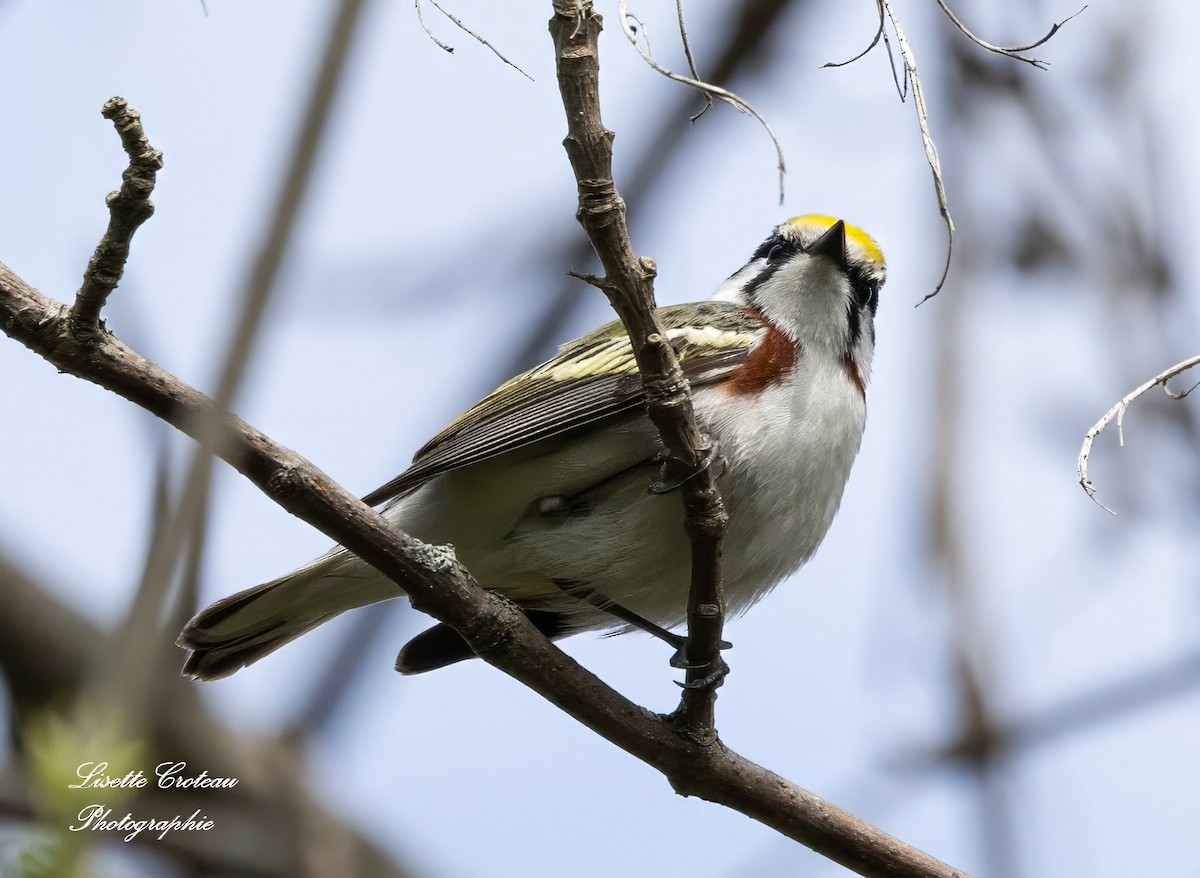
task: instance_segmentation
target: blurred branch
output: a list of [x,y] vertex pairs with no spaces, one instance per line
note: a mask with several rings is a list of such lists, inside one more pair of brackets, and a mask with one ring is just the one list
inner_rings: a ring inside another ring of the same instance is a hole
[[[129,801],[127,806],[146,813],[167,815],[202,807],[219,829],[238,828],[222,835],[219,846],[205,833],[171,833],[161,841],[148,832],[137,839],[167,852],[178,863],[211,873],[294,878],[298,873],[295,867],[296,852],[306,847],[301,825],[288,816],[297,807],[333,820],[308,793],[305,778],[277,741],[252,742],[244,735],[233,735],[208,713],[195,686],[177,677],[161,687],[146,730],[149,752],[157,758],[181,761],[216,776],[238,777],[239,783],[232,789],[195,795],[172,790]],[[18,726],[56,706],[76,702],[88,683],[88,669],[105,650],[109,636],[76,611],[48,595],[45,587],[0,555],[0,664],[13,701]],[[405,878],[409,873],[371,842],[338,823],[344,842],[351,846],[366,875]],[[0,775],[0,812],[17,819],[33,821],[37,812],[11,769]]]
[[1096,499],[1096,490],[1088,475],[1088,464],[1094,440],[1115,418],[1120,445],[1124,446],[1123,425],[1123,417],[1129,406],[1141,396],[1155,387],[1161,385],[1168,396],[1174,399],[1184,399],[1197,385],[1178,393],[1172,392],[1167,386],[1168,380],[1200,364],[1200,354],[1174,365],[1139,386],[1119,400],[1085,435],[1078,458],[1077,468],[1080,485],[1091,499],[1103,509],[1115,515],[1115,512]]
[[[1027,716],[995,723],[990,730],[990,749],[994,758],[1001,758],[1019,751],[1049,744],[1074,734],[1090,731],[1104,723],[1128,718],[1142,710],[1159,706],[1165,701],[1194,693],[1200,686],[1200,649],[1194,649],[1160,665],[1120,679],[1104,682],[1087,691],[1065,697],[1059,702]],[[977,741],[966,734],[943,745],[917,753],[909,753],[890,761],[892,767],[909,771],[952,762],[976,762]]]
[[[216,410],[227,411],[237,396],[276,285],[276,280],[312,179],[316,160],[346,66],[357,23],[361,18],[366,0],[341,0],[336,10],[281,180],[270,211],[266,232],[258,244],[239,292],[240,316],[227,344],[213,401]],[[175,506],[165,515],[145,563],[141,580],[128,614],[114,635],[115,646],[100,667],[99,701],[141,699],[146,706],[152,702],[156,677],[162,676],[164,650],[173,649],[168,638],[146,635],[163,629],[163,621],[176,618],[187,589],[174,592],[174,606],[168,606],[172,599],[171,585],[183,554],[195,565],[203,550],[213,460],[205,434],[207,422],[196,424],[201,438],[189,464]],[[142,714],[129,705],[129,718]]]
[[[937,346],[933,365],[935,410],[932,417],[928,465],[930,473],[929,509],[930,555],[944,589],[950,615],[947,637],[952,666],[953,696],[957,703],[961,757],[978,787],[980,840],[989,875],[1012,876],[1013,856],[1017,847],[1012,833],[1013,823],[997,785],[1000,781],[997,722],[991,696],[995,663],[993,637],[981,613],[978,574],[972,569],[966,522],[967,511],[956,490],[960,485],[964,443],[961,404],[964,397],[965,362],[962,342],[965,336],[967,300],[958,295],[945,302],[935,313]],[[963,268],[964,276],[971,277],[974,269],[970,255],[977,251],[967,247],[968,258]]]

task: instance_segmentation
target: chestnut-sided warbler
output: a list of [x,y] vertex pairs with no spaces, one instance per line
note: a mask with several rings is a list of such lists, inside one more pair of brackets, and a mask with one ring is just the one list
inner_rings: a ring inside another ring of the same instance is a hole
[[[648,489],[658,469],[659,438],[644,413],[642,391],[628,336],[615,321],[563,346],[557,356],[503,384],[421,448],[409,470],[364,498],[400,529],[426,542],[451,545],[478,582],[511,598],[551,638],[595,628],[675,626],[684,620],[691,575],[679,493]],[[868,234],[833,217],[807,214],[781,223],[709,301],[658,309],[691,386],[697,423],[718,449],[726,468],[719,484],[730,517],[723,553],[724,594],[730,612],[743,611],[813,555],[835,516],[865,426],[865,393],[874,347],[873,320],[885,274],[883,254]],[[399,596],[399,587],[342,547],[287,575],[223,599],[191,619],[178,639],[192,651],[183,673],[205,680],[229,675],[345,610]],[[450,627],[439,624],[412,639],[400,653],[396,668],[405,674],[432,670],[474,655]]]

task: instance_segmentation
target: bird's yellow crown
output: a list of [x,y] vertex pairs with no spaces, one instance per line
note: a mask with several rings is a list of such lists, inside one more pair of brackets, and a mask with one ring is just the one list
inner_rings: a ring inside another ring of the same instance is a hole
[[[846,239],[850,244],[859,248],[866,260],[881,266],[886,263],[882,251],[873,238],[859,227],[845,223]],[[819,234],[829,229],[839,218],[821,214],[807,214],[790,218],[787,223],[799,229],[807,227],[812,229]]]

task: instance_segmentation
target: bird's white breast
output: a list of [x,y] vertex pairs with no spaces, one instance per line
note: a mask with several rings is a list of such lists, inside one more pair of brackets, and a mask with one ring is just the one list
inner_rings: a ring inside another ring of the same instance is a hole
[[720,484],[730,518],[724,557],[725,595],[731,613],[744,610],[813,555],[832,523],[861,440],[866,414],[863,394],[843,365],[830,358],[799,356],[789,378],[767,386],[761,392],[732,399],[723,387],[705,388],[695,394],[698,415],[719,439],[730,469]]

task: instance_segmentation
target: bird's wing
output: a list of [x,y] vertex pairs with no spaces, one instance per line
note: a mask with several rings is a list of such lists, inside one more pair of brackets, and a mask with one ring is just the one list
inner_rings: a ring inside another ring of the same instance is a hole
[[[406,494],[433,477],[642,407],[645,400],[630,341],[619,322],[610,323],[564,346],[554,358],[510,380],[459,417],[418,451],[411,468],[362,499],[372,506]],[[720,382],[742,363],[766,331],[760,318],[735,303],[708,301],[689,305],[661,307],[657,312],[675,349],[685,376],[693,386]]]

